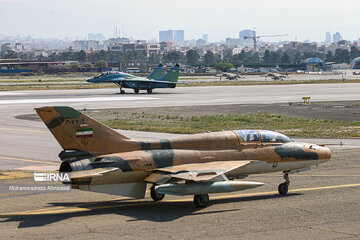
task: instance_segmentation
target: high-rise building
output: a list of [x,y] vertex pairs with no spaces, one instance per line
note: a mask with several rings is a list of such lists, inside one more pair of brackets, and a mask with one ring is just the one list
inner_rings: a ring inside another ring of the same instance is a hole
[[248,30],[243,30],[239,32],[239,41],[242,43],[252,43],[253,41],[253,40],[249,38],[246,39],[243,37],[247,36],[245,37],[253,37],[255,36],[255,32],[252,30],[246,29]]
[[172,42],[174,43],[179,42],[183,42],[184,40],[184,30],[168,30],[166,31],[159,31],[159,42]]
[[198,39],[196,42],[196,47],[200,47],[206,45],[206,41],[203,39]]
[[176,42],[184,42],[184,30],[177,30],[175,31],[174,42],[178,43]]
[[203,38],[202,38],[207,44],[208,40],[208,34],[203,34]]
[[343,40],[343,38],[339,32],[336,32],[333,36],[333,41],[334,43],[338,43],[339,41]]
[[330,44],[332,41],[331,35],[330,32],[326,32],[326,36],[325,41],[326,44]]
[[168,41],[173,42],[174,38],[173,40],[173,31],[171,30],[167,31],[159,31],[159,42],[164,42]]

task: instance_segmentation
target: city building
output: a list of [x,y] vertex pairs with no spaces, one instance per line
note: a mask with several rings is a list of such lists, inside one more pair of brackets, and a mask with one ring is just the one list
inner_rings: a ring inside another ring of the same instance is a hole
[[169,30],[165,31],[159,31],[159,42],[168,42],[177,43],[185,41],[184,40],[184,30]]
[[173,48],[173,43],[168,41],[163,41],[161,42],[160,43],[160,51],[163,52],[167,52],[172,50]]
[[179,43],[184,41],[184,30],[176,30],[175,32],[174,41],[175,43]]
[[147,63],[146,61],[136,60],[125,60],[119,63],[119,70],[123,72],[136,73],[142,72],[146,72],[148,71],[147,67]]
[[339,41],[343,40],[343,38],[339,32],[338,32],[334,34],[333,37],[333,42],[336,43],[341,42]]
[[134,51],[135,49],[135,44],[133,43],[127,43],[129,44],[125,44],[121,45],[123,46],[123,52],[124,54],[130,52]]
[[325,41],[326,44],[331,44],[332,40],[330,32],[326,32]]
[[94,50],[99,48],[99,41],[91,40],[78,40],[73,42],[73,49],[77,51],[82,50]]
[[208,34],[203,34],[202,40],[203,39],[207,44],[208,42]]
[[6,43],[2,44],[0,49],[2,53],[3,52],[6,52],[10,50],[14,50],[13,49],[10,43]]
[[206,41],[203,39],[198,39],[196,42],[196,47],[206,46],[204,45],[206,45]]
[[240,43],[245,43],[249,44],[253,43],[253,40],[249,38],[245,39],[245,37],[253,37],[255,36],[255,32],[253,30],[245,29],[247,30],[243,30],[239,32],[239,39]]
[[240,45],[242,43],[241,39],[235,38],[226,38],[225,43],[227,45]]
[[160,44],[156,43],[149,43],[151,44],[147,44],[147,52],[148,56],[156,54],[154,55],[157,55],[160,51]]

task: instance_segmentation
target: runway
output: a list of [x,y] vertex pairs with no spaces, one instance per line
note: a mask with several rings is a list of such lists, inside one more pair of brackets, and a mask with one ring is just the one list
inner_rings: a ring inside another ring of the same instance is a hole
[[[226,104],[251,104],[301,102],[303,97],[311,97],[311,101],[346,101],[359,100],[360,84],[354,83],[346,83],[344,84],[326,84],[272,85],[244,86],[220,86],[198,87],[185,87],[173,89],[157,89],[150,95],[143,92],[137,95],[130,93],[123,95],[118,94],[118,90],[112,88],[108,89],[59,90],[23,91],[14,92],[14,93],[7,92],[0,94],[0,109],[10,105],[20,105],[29,109],[53,103],[65,103],[74,107],[83,108],[140,107],[184,106],[203,105]],[[121,102],[126,101],[126,107]]]
[[[317,139],[325,143],[337,143],[342,140],[346,145],[342,148],[333,146],[333,160],[311,171],[291,175],[291,193],[284,197],[277,195],[277,186],[282,180],[281,174],[269,174],[249,177],[245,180],[265,182],[265,187],[232,194],[219,194],[211,195],[211,205],[205,209],[195,209],[189,197],[166,197],[165,202],[153,203],[148,196],[145,200],[130,200],[103,194],[91,193],[74,190],[68,193],[20,194],[0,193],[0,230],[2,238],[42,239],[57,238],[96,239],[118,239],[171,239],[227,239],[231,238],[262,239],[314,238],[319,239],[360,239],[359,225],[360,175],[359,155],[360,151],[360,139]],[[155,94],[129,94],[123,95],[117,94],[115,89],[0,92],[0,169],[13,169],[38,166],[55,167],[60,163],[57,156],[61,148],[42,122],[38,122],[18,119],[14,116],[34,113],[34,108],[46,105],[69,105],[78,109],[93,109],[145,107],[272,103],[302,102],[302,96],[310,96],[312,101],[347,101],[360,100],[360,84],[316,84],[312,85],[203,87],[155,90]],[[135,139],[167,138],[175,135],[160,133],[146,133],[130,131],[120,131],[125,135]],[[20,184],[26,182],[28,178],[16,178],[4,176],[0,184]],[[312,142],[314,139],[299,139]]]

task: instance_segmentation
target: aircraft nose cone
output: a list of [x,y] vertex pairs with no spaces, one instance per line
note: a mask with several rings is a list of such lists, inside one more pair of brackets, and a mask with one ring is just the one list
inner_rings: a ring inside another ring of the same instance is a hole
[[318,152],[319,159],[329,159],[330,161],[331,155],[331,150],[329,148],[325,147],[319,147]]

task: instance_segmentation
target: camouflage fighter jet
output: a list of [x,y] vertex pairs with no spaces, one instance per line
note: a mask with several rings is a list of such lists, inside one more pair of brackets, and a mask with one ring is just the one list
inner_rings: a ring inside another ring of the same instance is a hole
[[130,139],[125,136],[70,107],[44,107],[35,109],[63,149],[59,156],[62,161],[59,171],[69,173],[72,188],[84,190],[138,198],[144,198],[147,184],[151,184],[150,192],[152,199],[156,201],[163,199],[165,194],[180,195],[194,195],[194,204],[198,207],[205,207],[209,201],[208,193],[217,193],[237,191],[260,186],[264,183],[235,180],[244,178],[249,175],[273,172],[283,172],[285,181],[279,185],[278,190],[280,194],[286,194],[290,183],[289,174],[310,169],[310,167],[330,160],[331,153],[328,148],[314,144],[295,142],[285,135],[271,131],[261,130],[240,130],[204,133],[169,139],[145,141],[138,141]]
[[264,75],[266,78],[269,77],[274,80],[284,80],[282,79],[287,77],[287,74],[272,73],[268,73]]
[[229,80],[237,80],[239,78],[243,78],[238,74],[224,72],[219,74],[218,74],[215,76],[220,78],[220,82],[221,81],[223,77],[228,79]]
[[126,73],[114,71],[104,72],[99,75],[87,80],[87,82],[96,83],[114,83],[120,87],[120,93],[125,94],[124,88],[129,88],[133,89],[135,94],[138,94],[140,90],[147,90],[147,94],[151,94],[153,89],[158,88],[175,88],[178,79],[179,71],[179,65],[177,64],[172,68],[164,75],[163,65],[160,64],[148,77],[140,77]]

